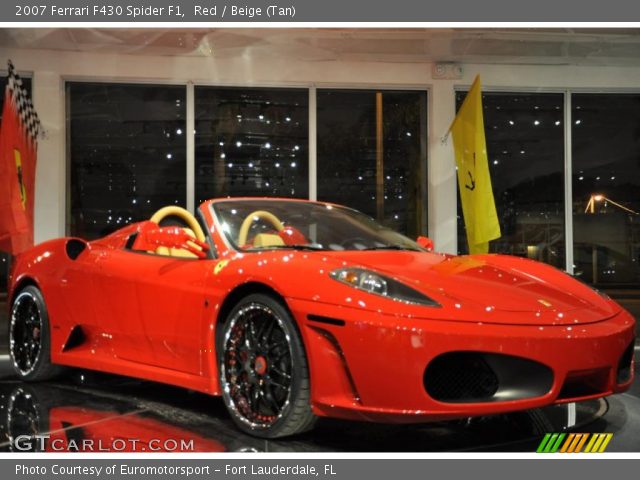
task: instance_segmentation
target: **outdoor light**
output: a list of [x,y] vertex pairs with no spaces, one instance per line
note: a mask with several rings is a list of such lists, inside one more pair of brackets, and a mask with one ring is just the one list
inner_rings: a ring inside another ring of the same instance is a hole
[[588,213],[595,214],[595,203],[598,202],[605,201],[629,213],[633,214],[638,215],[639,213],[606,197],[602,194],[592,194],[589,199],[586,206],[584,213]]

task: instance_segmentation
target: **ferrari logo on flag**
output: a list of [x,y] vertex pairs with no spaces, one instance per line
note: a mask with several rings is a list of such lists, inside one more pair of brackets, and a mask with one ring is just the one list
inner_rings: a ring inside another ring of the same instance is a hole
[[9,61],[9,69],[0,126],[0,250],[14,254],[20,253],[33,245],[33,206],[38,134],[40,130],[40,122],[20,77],[16,74],[13,64]]
[[480,80],[479,75],[475,80],[450,128],[453,139],[460,195],[470,253],[489,253],[489,241],[499,238],[501,235],[492,188],[488,162],[483,116]]
[[17,173],[17,177],[20,196],[21,202],[23,209],[26,209],[26,198],[27,196],[22,173],[22,167],[21,156],[20,151],[16,149],[14,152],[15,161]]

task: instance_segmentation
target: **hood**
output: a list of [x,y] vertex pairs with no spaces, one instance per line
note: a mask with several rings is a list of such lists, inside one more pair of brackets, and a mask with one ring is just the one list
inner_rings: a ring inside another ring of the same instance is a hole
[[571,325],[598,321],[611,317],[619,311],[619,307],[590,288],[561,271],[547,265],[519,257],[498,255],[450,256],[423,252],[401,251],[386,251],[366,252],[351,251],[330,253],[344,264],[364,267],[390,276],[424,293],[445,307],[449,306],[460,310],[459,318],[463,318],[462,309],[475,321],[482,319],[504,323]]

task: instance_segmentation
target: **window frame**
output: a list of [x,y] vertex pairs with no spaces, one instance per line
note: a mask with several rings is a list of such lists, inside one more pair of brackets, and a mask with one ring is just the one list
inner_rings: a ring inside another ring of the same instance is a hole
[[[571,96],[575,89],[564,88],[516,87],[502,87],[494,85],[488,86],[482,85],[481,93],[528,94],[563,94],[563,138],[564,148],[563,163],[564,209],[565,271],[572,275],[574,270],[573,243],[572,182],[571,179],[572,164],[571,139]],[[467,92],[471,89],[471,84],[466,85],[456,85],[454,89],[452,100],[455,105],[456,98],[456,94],[462,92]],[[456,237],[459,235],[456,221]],[[456,190],[458,189],[457,180],[456,181]],[[458,195],[456,195],[456,202],[458,202]]]
[[[564,214],[565,236],[565,271],[572,276],[574,272],[573,198],[573,185],[572,181],[573,169],[572,130],[573,121],[572,100],[574,94],[595,94],[608,95],[621,94],[640,95],[640,88],[615,88],[569,87],[537,87],[515,86],[503,87],[496,85],[482,85],[482,93],[520,93],[563,94],[564,98],[563,124],[564,146]],[[455,105],[456,93],[469,91],[471,84],[455,84],[452,99]],[[456,236],[458,234],[456,221]],[[456,195],[456,203],[459,197]],[[458,188],[456,180],[456,189]]]
[[573,156],[572,140],[573,132],[572,126],[573,124],[572,117],[573,112],[572,103],[572,98],[573,94],[596,95],[635,95],[640,96],[640,88],[600,88],[580,87],[578,88],[567,88],[568,98],[564,107],[568,110],[568,116],[565,112],[565,116],[569,119],[566,123],[567,130],[565,138],[565,142],[569,148],[569,156],[568,165],[565,166],[565,200],[571,225],[570,235],[567,239],[567,245],[570,238],[571,244],[571,265],[567,265],[567,273],[574,274],[574,250],[573,221]]
[[[134,79],[114,77],[70,76],[62,76],[61,81],[61,86],[64,104],[63,112],[64,116],[64,149],[65,153],[64,168],[64,225],[64,236],[71,236],[71,221],[72,217],[71,186],[72,169],[71,146],[71,122],[69,113],[71,108],[69,90],[69,84],[94,84],[115,85],[185,87],[185,129],[188,133],[187,117],[189,105],[188,88],[188,82],[170,80],[154,79]],[[186,145],[185,149],[186,173],[188,174],[189,168],[188,149],[190,137],[195,137],[195,135],[185,135]],[[185,204],[189,211],[194,212],[194,209],[188,209],[189,194],[189,186],[187,182]],[[189,179],[187,174],[185,181]]]
[[[218,83],[188,82],[186,100],[186,126],[187,132],[194,132],[187,136],[187,148],[186,152],[187,166],[187,198],[186,203],[188,211],[195,211],[199,206],[196,202],[196,136],[195,129],[196,117],[195,92],[196,88],[247,89],[294,90],[307,90],[308,125],[307,132],[307,163],[308,173],[307,177],[308,185],[308,197],[296,197],[310,200],[315,199],[317,184],[311,172],[312,161],[311,148],[312,139],[311,134],[311,123],[313,118],[315,133],[315,124],[316,104],[314,103],[313,116],[311,106],[311,96],[309,84],[291,83],[285,83],[271,84],[267,83],[240,85],[233,83]],[[313,180],[313,193],[312,190],[312,178]]]
[[[370,84],[359,82],[249,82],[245,84],[234,82],[196,82],[186,79],[139,79],[122,77],[86,76],[69,75],[61,77],[62,91],[64,96],[65,112],[68,111],[70,100],[67,95],[67,83],[93,83],[171,86],[184,86],[186,90],[185,120],[186,136],[186,197],[185,201],[186,209],[193,212],[200,206],[196,205],[195,184],[195,101],[195,87],[263,88],[286,89],[305,89],[308,93],[308,110],[309,114],[308,127],[308,200],[317,201],[317,89],[401,91],[401,90],[426,92],[427,112],[424,135],[420,140],[424,145],[425,155],[421,160],[424,173],[421,183],[421,200],[427,206],[430,200],[428,176],[429,170],[429,135],[431,126],[432,96],[432,87],[431,83],[417,84]],[[65,160],[65,178],[64,182],[65,198],[64,216],[65,236],[70,234],[71,203],[70,198],[71,171],[70,128],[68,115],[65,114],[64,134]],[[420,223],[421,235],[429,236],[428,208],[425,208]]]
[[[310,157],[309,172],[310,177],[309,182],[310,200],[317,201],[317,167],[318,163],[317,152],[317,90],[356,91],[383,91],[400,92],[405,91],[424,92],[426,96],[426,119],[423,134],[420,138],[422,154],[420,160],[420,170],[425,173],[420,180],[420,198],[425,207],[422,212],[418,227],[419,235],[429,237],[429,202],[431,201],[429,184],[430,140],[429,135],[431,131],[432,113],[433,109],[432,84],[415,85],[392,84],[374,85],[363,83],[315,83],[310,89],[310,98],[309,107],[310,117],[309,122],[310,128],[309,139],[313,138],[313,158],[311,158],[312,147],[310,143],[309,148]],[[311,95],[313,95],[313,120],[311,116]],[[311,126],[312,122],[314,128],[312,137]],[[312,185],[314,195],[311,197]],[[313,167],[314,178],[311,177]]]

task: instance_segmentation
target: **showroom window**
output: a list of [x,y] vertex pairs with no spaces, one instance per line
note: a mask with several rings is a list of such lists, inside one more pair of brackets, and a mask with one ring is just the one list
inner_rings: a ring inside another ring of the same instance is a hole
[[603,287],[637,287],[640,281],[640,132],[640,94],[573,94],[572,99],[572,161],[574,257],[574,274],[585,281]]
[[[562,269],[565,267],[564,176],[564,94],[557,93],[483,93],[483,105],[486,140],[493,191],[502,234],[501,238],[490,243],[491,252],[522,256],[545,262]],[[460,205],[458,201],[458,247],[461,254],[468,251],[465,229]],[[456,92],[457,109],[461,106],[467,92]]]
[[427,209],[426,178],[427,92],[421,91],[335,90],[319,89],[317,93],[317,183],[318,199],[346,205],[366,213],[394,229],[414,237],[426,233],[426,213]]
[[186,86],[131,84],[83,83],[67,83],[67,101],[68,143],[70,174],[70,190],[68,224],[67,229],[70,234],[92,239],[107,234],[128,223],[147,219],[158,209],[167,205],[185,206],[186,202]]
[[196,205],[209,198],[228,196],[270,196],[308,198],[308,89],[195,87],[195,184]]
[[[7,282],[10,265],[10,256],[8,253],[0,252],[0,292],[7,292]],[[0,123],[1,125],[4,103],[4,94],[7,81],[7,76],[0,76],[1,95],[0,96]],[[23,81],[23,85],[31,96],[32,90],[32,83],[30,78],[21,77]]]

